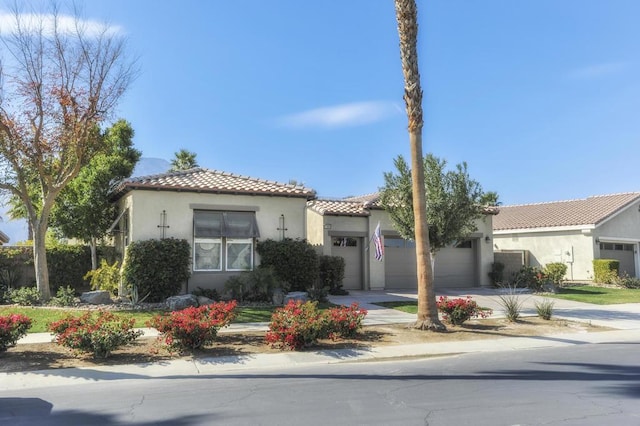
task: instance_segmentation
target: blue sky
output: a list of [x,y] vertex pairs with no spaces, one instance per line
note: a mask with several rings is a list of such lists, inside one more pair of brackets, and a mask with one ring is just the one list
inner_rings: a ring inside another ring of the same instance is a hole
[[[80,1],[86,18],[109,22],[127,35],[131,52],[139,57],[141,72],[118,108],[117,116],[130,120],[136,132],[135,143],[145,157],[170,159],[181,147],[197,153],[200,166],[249,176],[286,182],[293,179],[315,189],[320,197],[341,197],[375,192],[383,183],[383,172],[393,170],[393,157],[409,153],[394,5],[392,0],[264,0],[206,1],[113,0],[107,1]],[[466,160],[471,175],[487,190],[497,191],[504,205],[578,198],[593,195],[640,190],[634,159],[640,155],[640,25],[640,2],[633,0],[482,0],[419,0],[419,59],[425,100],[424,150],[446,159],[453,165]]]

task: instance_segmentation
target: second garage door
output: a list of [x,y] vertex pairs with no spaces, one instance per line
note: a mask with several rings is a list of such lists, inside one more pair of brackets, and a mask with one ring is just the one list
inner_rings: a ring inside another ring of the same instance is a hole
[[[477,277],[476,268],[476,248],[477,240],[465,240],[452,247],[443,248],[436,254],[435,273],[435,288],[456,287],[471,287],[476,286]],[[385,237],[385,289],[415,289],[417,284],[416,273],[415,246],[414,242],[396,237]]]

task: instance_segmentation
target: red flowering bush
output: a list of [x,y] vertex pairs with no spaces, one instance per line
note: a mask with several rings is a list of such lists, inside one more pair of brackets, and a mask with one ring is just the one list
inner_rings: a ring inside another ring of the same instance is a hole
[[28,330],[31,326],[31,319],[21,314],[8,314],[10,315],[0,316],[0,352],[6,351],[8,348],[16,345],[18,340],[26,335]]
[[276,310],[273,314],[265,340],[273,346],[291,350],[298,350],[316,343],[320,339],[324,338],[353,337],[360,328],[367,311],[358,307],[355,303],[348,307],[341,306],[322,312],[317,309],[317,302],[301,302],[292,300],[285,306]]
[[196,349],[211,343],[215,340],[219,329],[229,324],[235,316],[234,311],[237,305],[237,301],[233,300],[229,302],[219,302],[198,307],[192,307],[162,315],[156,316],[146,324],[162,333],[158,340],[163,340],[169,347],[180,351]]
[[117,316],[110,312],[104,311],[88,311],[80,316],[69,315],[62,319],[49,324],[48,329],[56,335],[55,342],[78,352],[91,353],[94,358],[107,358],[113,350],[130,343],[142,335],[142,331],[134,330],[135,319],[121,316]]
[[347,338],[353,338],[361,328],[363,320],[367,314],[367,310],[360,308],[358,304],[354,302],[349,307],[343,306],[331,308],[325,312],[326,317],[328,321],[327,327],[328,326],[330,337],[334,338],[338,337]]
[[437,308],[443,315],[443,319],[454,325],[460,325],[471,318],[478,318],[476,317],[486,318],[492,314],[491,309],[483,309],[478,306],[476,302],[472,300],[471,295],[464,298],[449,299],[445,296],[441,296],[437,302]]

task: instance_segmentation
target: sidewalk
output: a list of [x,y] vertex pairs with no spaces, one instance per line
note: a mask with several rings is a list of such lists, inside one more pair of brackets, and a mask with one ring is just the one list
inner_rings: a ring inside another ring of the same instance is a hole
[[[19,373],[0,373],[0,390],[69,385],[106,380],[122,380],[215,375],[220,375],[241,370],[245,372],[257,369],[278,369],[284,367],[378,360],[396,358],[440,356],[473,352],[491,352],[563,346],[592,343],[640,341],[640,304],[632,304],[600,306],[555,299],[554,317],[583,321],[618,329],[608,332],[558,334],[553,336],[511,337],[488,340],[434,343],[374,347],[367,349],[347,349],[339,350],[234,356],[192,360],[175,360],[154,364],[106,366],[102,367],[44,370]],[[374,304],[383,301],[416,300],[416,292],[375,292],[353,291],[347,296],[331,297],[332,303],[349,304],[355,301],[369,311],[364,324],[368,325],[398,323],[407,323],[415,320],[415,315],[384,308]],[[495,317],[505,316],[498,302],[498,292],[494,289],[463,289],[437,293],[451,297],[463,297],[470,294],[481,306],[493,308]],[[523,315],[535,315],[535,301],[543,298],[529,294],[522,294]],[[235,324],[223,330],[229,333],[245,330],[267,330],[267,323]],[[35,333],[23,338],[19,343],[32,343],[51,340],[49,333]],[[156,333],[154,329],[145,329],[145,335],[152,336]]]

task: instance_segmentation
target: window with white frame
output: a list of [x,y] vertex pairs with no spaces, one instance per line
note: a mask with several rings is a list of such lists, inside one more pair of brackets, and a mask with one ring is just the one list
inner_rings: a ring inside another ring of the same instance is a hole
[[203,211],[194,211],[194,244],[193,267],[194,271],[244,271],[253,269],[254,257],[254,239],[260,237],[254,212]]

